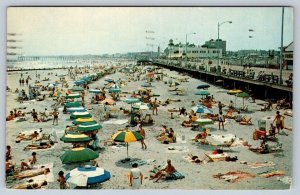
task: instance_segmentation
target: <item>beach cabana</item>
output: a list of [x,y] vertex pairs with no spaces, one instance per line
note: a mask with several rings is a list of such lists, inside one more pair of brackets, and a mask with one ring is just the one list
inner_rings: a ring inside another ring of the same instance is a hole
[[128,143],[130,142],[134,142],[139,141],[143,139],[141,135],[137,132],[136,131],[124,130],[125,131],[120,131],[116,133],[112,136],[112,139],[116,142],[121,142],[126,143],[127,149],[127,158],[128,156]]
[[111,177],[110,172],[102,168],[90,166],[86,166],[84,167],[79,167],[72,170],[65,176],[66,182],[72,186],[73,185],[82,187],[95,184],[102,183],[110,179]]
[[75,148],[65,151],[65,152],[60,158],[63,164],[80,163],[85,162],[89,162],[87,161],[93,160],[99,157],[99,154],[98,154],[92,150],[88,148],[78,147],[80,148]]

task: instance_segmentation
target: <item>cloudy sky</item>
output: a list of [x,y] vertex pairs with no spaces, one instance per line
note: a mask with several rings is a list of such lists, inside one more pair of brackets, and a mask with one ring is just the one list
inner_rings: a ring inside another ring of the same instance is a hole
[[[227,40],[227,50],[252,49],[277,49],[280,47],[281,25],[281,17],[282,9],[278,7],[260,8],[245,8],[240,7],[232,8],[208,8],[134,8],[86,8],[74,7],[65,8],[61,7],[19,8],[7,8],[7,33],[22,33],[17,39],[23,40],[17,44],[23,47],[22,52],[25,55],[64,55],[118,53],[123,53],[137,51],[144,51],[151,50],[147,44],[154,44],[154,49],[159,45],[166,47],[169,39],[172,38],[176,42],[180,42],[185,43],[186,33],[195,33],[197,34],[188,36],[188,42],[192,42],[197,45],[201,45],[207,40],[217,38],[218,22],[228,21],[232,21],[232,24],[226,23],[220,27],[220,38]],[[292,8],[285,8],[284,33],[284,46],[293,41],[293,12]],[[255,32],[248,32],[251,28]],[[146,33],[146,31],[151,31],[155,33]],[[249,39],[250,34],[253,38]],[[149,37],[152,39],[145,39]]]

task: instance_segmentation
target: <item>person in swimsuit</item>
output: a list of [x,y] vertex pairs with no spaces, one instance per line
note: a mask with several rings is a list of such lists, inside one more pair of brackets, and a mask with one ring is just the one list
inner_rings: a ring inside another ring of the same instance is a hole
[[149,180],[152,180],[156,178],[158,178],[153,182],[158,182],[158,180],[162,178],[164,176],[170,175],[171,174],[175,172],[176,172],[176,170],[172,164],[171,165],[171,161],[169,158],[167,161],[167,166],[163,169],[161,170],[153,176],[149,178],[151,179]]
[[283,123],[283,121],[285,117],[281,115],[279,111],[277,111],[276,114],[275,119],[274,117],[273,124],[275,122],[277,130],[278,130],[278,132],[279,134],[281,129],[282,130],[284,128]]

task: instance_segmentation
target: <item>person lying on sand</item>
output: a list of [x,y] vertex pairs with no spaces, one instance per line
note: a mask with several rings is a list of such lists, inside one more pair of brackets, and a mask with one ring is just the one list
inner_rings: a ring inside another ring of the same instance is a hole
[[206,143],[206,137],[208,136],[207,129],[203,129],[203,131],[202,132],[197,134],[193,140],[197,142],[200,142],[202,144]]
[[192,119],[192,117],[193,116],[189,115],[189,119],[188,120],[184,120],[181,125],[185,127],[191,127],[193,122]]
[[225,118],[231,119],[235,119],[236,116],[233,114],[233,109],[228,109],[228,110],[224,116],[225,116]]
[[172,164],[171,165],[171,161],[169,158],[167,161],[167,166],[163,169],[161,170],[153,176],[150,176],[150,180],[157,179],[153,182],[159,182],[157,181],[163,177],[163,176],[167,176],[175,172],[176,172],[176,170]]
[[42,186],[46,186],[48,184],[47,181],[40,181],[42,182],[37,182],[30,184],[32,183],[28,184],[28,183],[23,184],[19,184],[13,187],[15,189],[41,189]]
[[54,144],[54,142],[50,141],[49,143],[41,144],[40,145],[34,144],[30,144],[25,147],[24,150],[33,150],[42,149],[46,149],[51,148]]
[[34,140],[36,141],[41,139],[42,138],[38,135],[40,135],[37,131],[33,131],[35,132],[30,135],[26,135],[22,133],[19,134],[16,138],[16,143],[18,143],[23,140]]
[[46,174],[50,173],[50,169],[48,168],[41,168],[33,171],[27,172],[29,171],[23,172],[18,173],[20,174],[13,176],[17,179],[22,179],[30,177],[32,177],[44,174],[46,175]]
[[200,163],[204,161],[202,160],[197,156],[190,154],[188,154],[188,155],[192,161],[192,162],[196,163]]

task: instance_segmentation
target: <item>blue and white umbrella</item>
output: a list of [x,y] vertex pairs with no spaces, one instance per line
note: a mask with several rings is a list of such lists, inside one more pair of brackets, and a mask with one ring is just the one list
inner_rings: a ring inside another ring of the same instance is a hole
[[111,177],[110,172],[102,168],[89,166],[84,166],[86,167],[79,167],[72,170],[67,174],[65,178],[67,183],[77,186],[84,186],[91,185],[104,182],[110,179]]
[[202,105],[197,105],[191,108],[195,113],[204,113],[211,114],[214,112],[212,110]]

